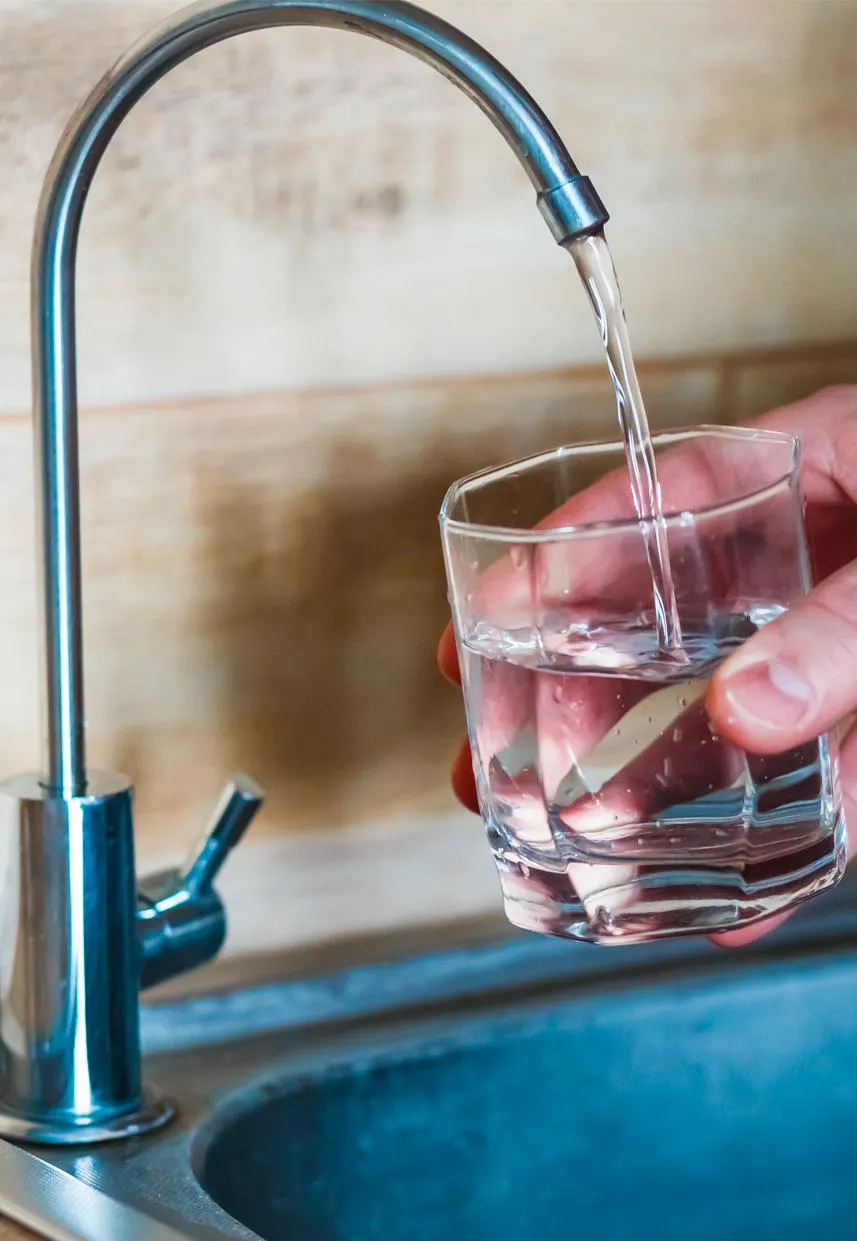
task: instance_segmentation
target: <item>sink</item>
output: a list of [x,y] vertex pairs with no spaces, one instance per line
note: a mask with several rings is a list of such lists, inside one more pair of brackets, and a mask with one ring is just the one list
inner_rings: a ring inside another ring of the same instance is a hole
[[809,1235],[852,1237],[857,1227],[857,1186],[850,1171],[857,1163],[857,962],[852,956],[676,985],[670,982],[538,1004],[512,1016],[500,1013],[426,1034],[421,1041],[367,1053],[308,1075],[291,1073],[251,1092],[201,1133],[194,1159],[202,1185],[225,1210],[269,1241],[565,1241],[582,1233],[606,1241],[804,1240]]
[[526,936],[309,979],[150,1006],[142,1018],[149,1076],[178,1100],[180,1120],[164,1132],[126,1143],[81,1150],[17,1151],[0,1144],[0,1208],[60,1238],[227,1241],[568,1241],[581,1233],[605,1241],[800,1241],[810,1236],[851,1239],[857,1226],[857,945],[857,903],[848,880],[754,949],[733,954],[694,939],[613,951]]

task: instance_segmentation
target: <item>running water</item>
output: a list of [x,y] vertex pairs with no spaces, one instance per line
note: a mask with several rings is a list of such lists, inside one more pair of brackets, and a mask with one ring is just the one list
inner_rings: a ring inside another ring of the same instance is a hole
[[679,657],[683,655],[682,636],[669,557],[666,527],[652,441],[642,395],[633,360],[620,290],[610,250],[603,233],[573,241],[569,247],[592,305],[598,324],[616,394],[619,422],[624,441],[633,503],[643,533],[652,581],[656,635],[659,648]]

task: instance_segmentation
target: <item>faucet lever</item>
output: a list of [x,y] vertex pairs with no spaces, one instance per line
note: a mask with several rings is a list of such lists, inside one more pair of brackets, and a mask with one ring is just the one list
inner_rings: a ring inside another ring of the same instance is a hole
[[202,836],[193,851],[181,874],[183,886],[191,896],[197,896],[211,888],[229,853],[240,841],[247,828],[264,801],[265,794],[261,786],[244,774],[236,774],[228,783]]
[[214,886],[214,881],[229,853],[240,840],[264,798],[261,787],[245,775],[235,775],[226,787],[202,839],[184,868],[171,869],[146,877],[139,886],[137,924],[141,988],[147,988],[206,963],[220,950],[226,934],[226,917],[223,904]]

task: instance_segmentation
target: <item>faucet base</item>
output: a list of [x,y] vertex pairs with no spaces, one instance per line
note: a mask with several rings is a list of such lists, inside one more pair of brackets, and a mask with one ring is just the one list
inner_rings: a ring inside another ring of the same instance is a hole
[[133,1112],[118,1116],[103,1123],[69,1124],[67,1117],[53,1124],[47,1119],[36,1121],[28,1120],[10,1113],[0,1112],[0,1137],[17,1143],[33,1145],[68,1146],[98,1144],[135,1137],[163,1127],[176,1116],[176,1108],[171,1101],[148,1090],[144,1092],[142,1106]]

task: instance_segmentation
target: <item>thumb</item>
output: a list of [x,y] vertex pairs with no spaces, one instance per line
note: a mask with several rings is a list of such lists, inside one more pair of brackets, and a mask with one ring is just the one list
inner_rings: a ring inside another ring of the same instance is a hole
[[833,728],[857,706],[857,565],[851,564],[825,581],[812,594],[758,632],[725,662],[714,678],[708,696],[708,710],[713,722],[725,736],[753,754],[774,754],[804,743]]

